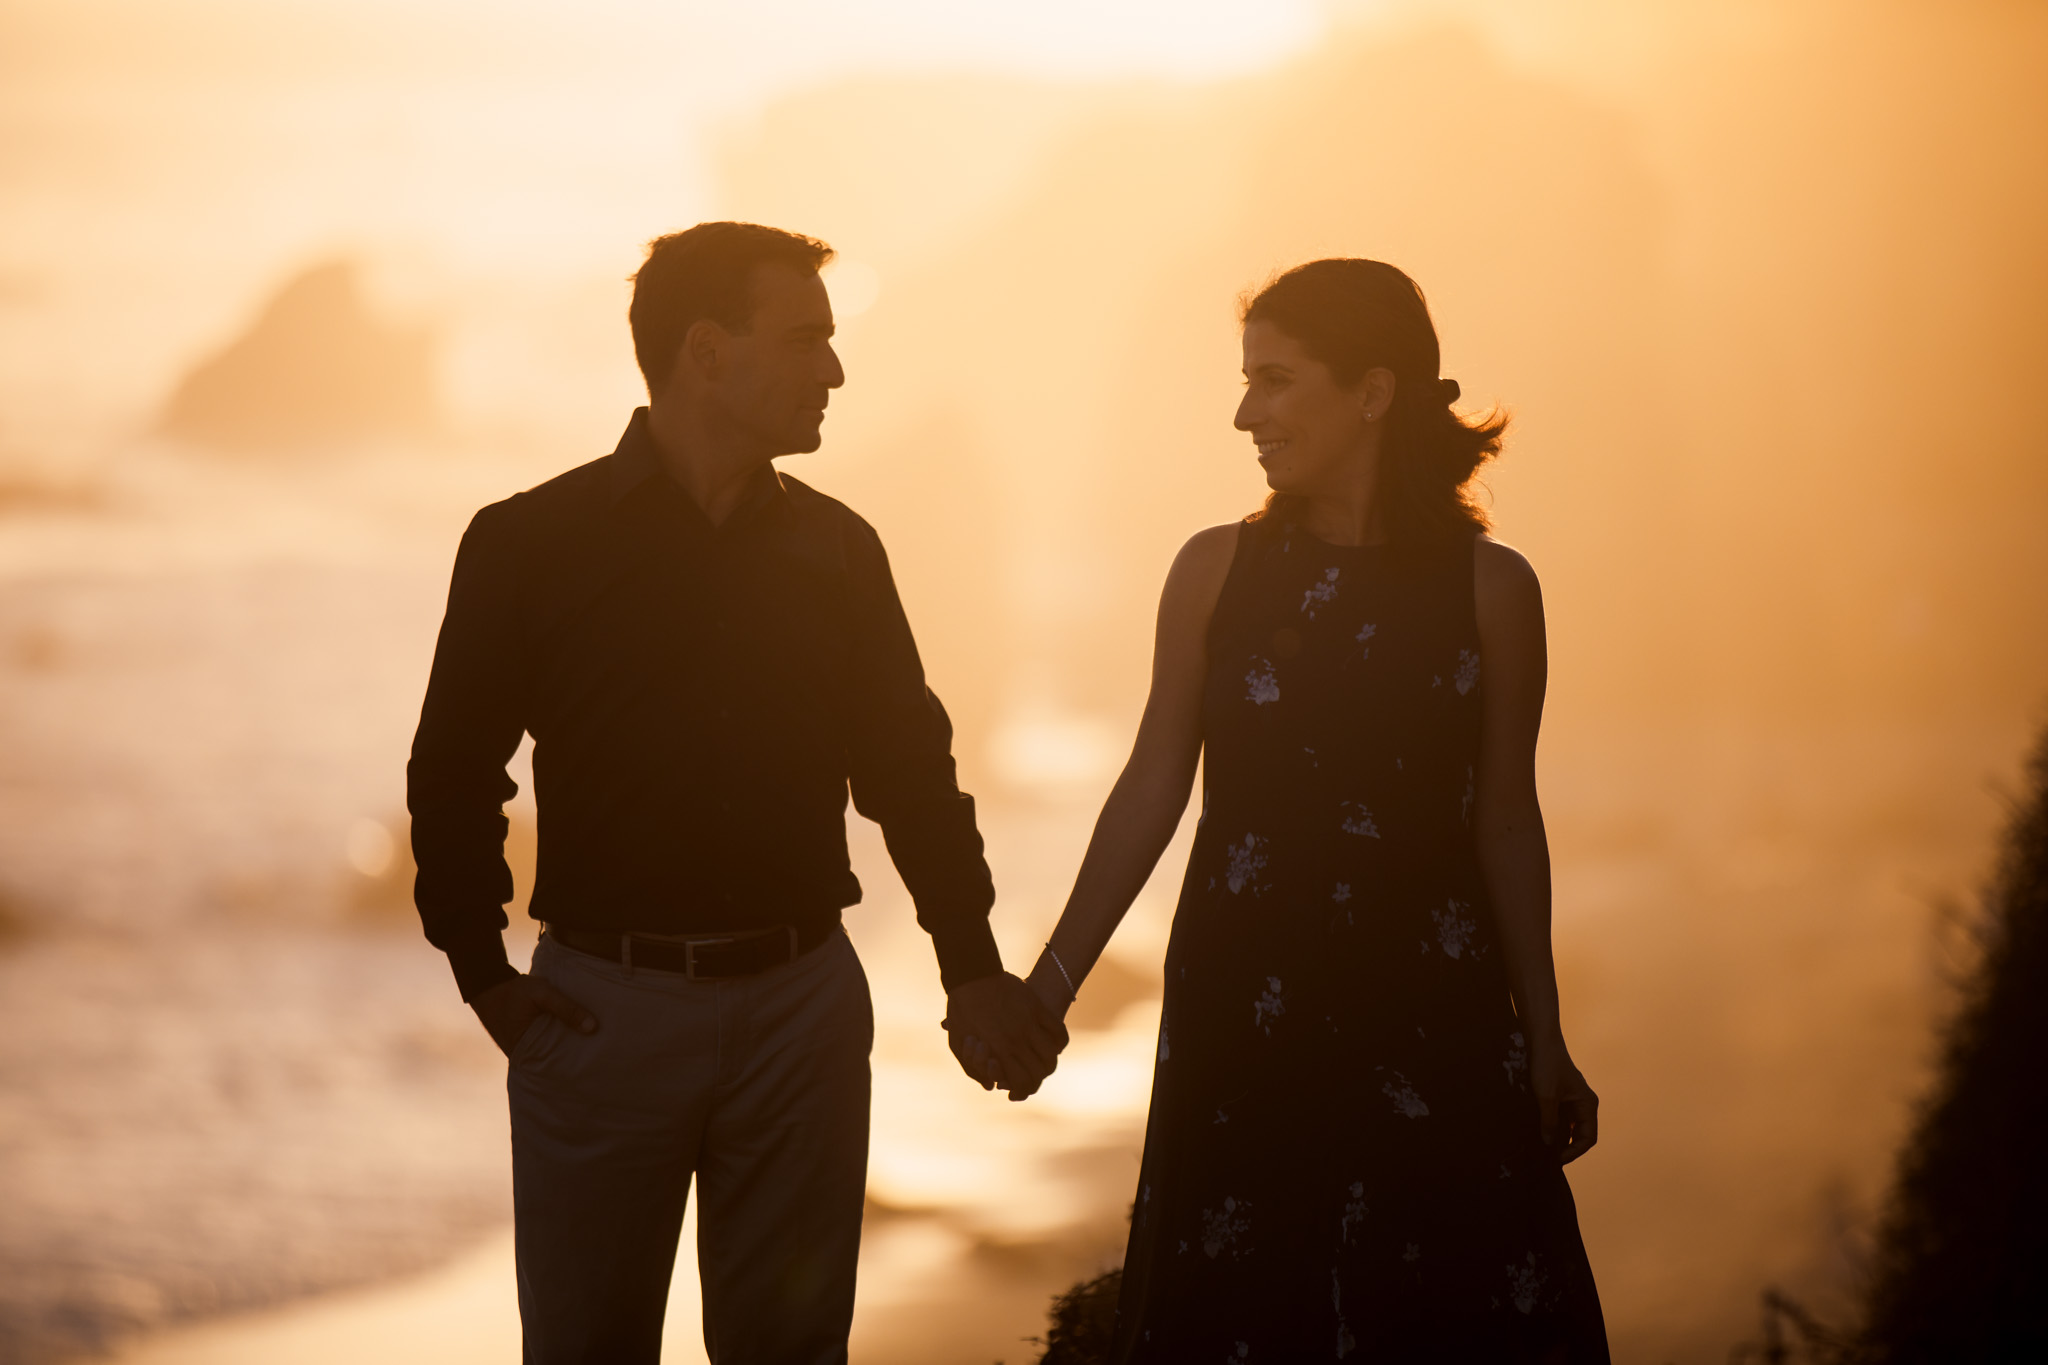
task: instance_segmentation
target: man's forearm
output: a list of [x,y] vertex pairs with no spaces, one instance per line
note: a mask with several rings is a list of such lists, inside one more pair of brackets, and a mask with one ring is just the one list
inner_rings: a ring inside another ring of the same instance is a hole
[[420,906],[420,927],[426,930],[426,941],[446,954],[464,1000],[470,1002],[515,973],[506,957],[506,902],[512,898],[512,872],[504,860],[504,818],[500,813],[497,839],[484,839],[482,830],[468,829],[453,837],[431,818],[413,817],[412,854],[420,872],[414,883],[414,905]]
[[940,968],[942,986],[949,992],[963,984],[1002,972],[1004,968],[986,913],[975,915],[962,914],[931,923],[921,912],[920,921],[932,936]]
[[945,820],[890,820],[883,823],[885,842],[912,898],[920,925],[931,935],[944,986],[949,992],[959,985],[1004,970],[988,919],[994,900],[993,884],[973,822],[971,802],[965,804],[964,823],[956,810]]
[[947,990],[1003,969],[988,921],[995,894],[975,819],[974,800],[953,786],[949,760],[940,780],[928,780],[929,794],[917,800],[900,790],[889,791],[871,778],[856,783],[856,805],[880,823],[891,858],[911,895],[920,925],[931,935]]
[[494,929],[482,934],[470,933],[451,941],[435,943],[447,956],[462,999],[471,1004],[493,987],[520,974],[507,959],[501,930]]
[[451,775],[475,764],[458,764],[452,769],[431,742],[422,742],[408,768],[408,804],[412,814],[411,840],[417,869],[414,896],[427,940],[447,955],[463,999],[468,1002],[515,973],[507,962],[501,933],[508,923],[504,908],[514,895],[512,876],[503,854],[507,822],[501,806],[512,784],[501,766],[481,782],[451,782]]

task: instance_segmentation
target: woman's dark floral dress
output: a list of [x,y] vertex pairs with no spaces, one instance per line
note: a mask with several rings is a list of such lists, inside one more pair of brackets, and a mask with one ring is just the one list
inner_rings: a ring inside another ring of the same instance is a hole
[[1605,1362],[1601,1312],[1563,1171],[1540,1143],[1526,1062],[1471,832],[1483,678],[1474,603],[1472,539],[1434,547],[1337,547],[1271,517],[1247,523],[1211,625],[1204,711],[1204,811],[1172,932],[1151,1113],[1119,1309],[1118,1360],[1208,1365],[1319,1360]]

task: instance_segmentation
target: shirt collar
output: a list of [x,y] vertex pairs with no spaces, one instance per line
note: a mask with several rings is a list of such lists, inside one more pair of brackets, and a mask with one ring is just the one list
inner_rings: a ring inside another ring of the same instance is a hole
[[[607,459],[604,481],[609,500],[614,506],[651,479],[660,479],[685,501],[690,501],[680,486],[667,479],[649,425],[649,408],[642,406],[635,409],[614,451]],[[732,515],[735,519],[764,502],[785,503],[788,498],[787,488],[778,470],[771,463],[763,466],[752,478],[742,502]]]
[[643,406],[635,409],[615,449],[607,459],[604,485],[610,501],[615,504],[648,479],[662,473],[649,428],[649,409]]

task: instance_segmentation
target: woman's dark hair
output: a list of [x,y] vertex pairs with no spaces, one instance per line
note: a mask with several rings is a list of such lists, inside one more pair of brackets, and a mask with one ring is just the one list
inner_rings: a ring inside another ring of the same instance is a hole
[[756,267],[779,264],[796,270],[816,272],[833,259],[833,249],[818,239],[758,224],[735,222],[707,222],[651,241],[646,259],[635,275],[629,318],[637,359],[651,394],[658,395],[667,382],[690,326],[709,318],[737,336],[748,332],[754,310],[752,285]]
[[[1385,367],[1396,377],[1394,397],[1383,417],[1382,457],[1375,500],[1384,531],[1391,540],[1406,542],[1434,540],[1490,527],[1490,518],[1472,497],[1471,482],[1480,467],[1499,452],[1509,419],[1498,410],[1468,422],[1451,409],[1460,394],[1455,381],[1439,379],[1440,345],[1421,289],[1403,271],[1383,262],[1354,258],[1330,258],[1305,263],[1278,276],[1241,303],[1240,323],[1268,322],[1302,345],[1343,386],[1355,385],[1371,369]],[[1259,517],[1285,517],[1294,499],[1275,492]]]

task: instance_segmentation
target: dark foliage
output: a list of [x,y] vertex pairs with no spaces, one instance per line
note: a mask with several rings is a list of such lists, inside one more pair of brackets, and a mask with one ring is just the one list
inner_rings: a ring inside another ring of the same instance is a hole
[[2048,1360],[2048,731],[2043,732],[2028,763],[2027,790],[2013,812],[1979,928],[1981,957],[1946,1034],[1939,1077],[1900,1156],[1896,1182],[1878,1235],[1866,1321],[1852,1349],[1853,1359],[1875,1365]]
[[1119,1267],[1076,1285],[1054,1299],[1050,1312],[1050,1321],[1040,1365],[1105,1365],[1110,1358],[1122,1271]]
[[1730,1353],[1730,1365],[1845,1365],[1850,1360],[1848,1343],[1839,1331],[1817,1320],[1804,1306],[1773,1288],[1762,1293],[1761,1339],[1740,1344]]

